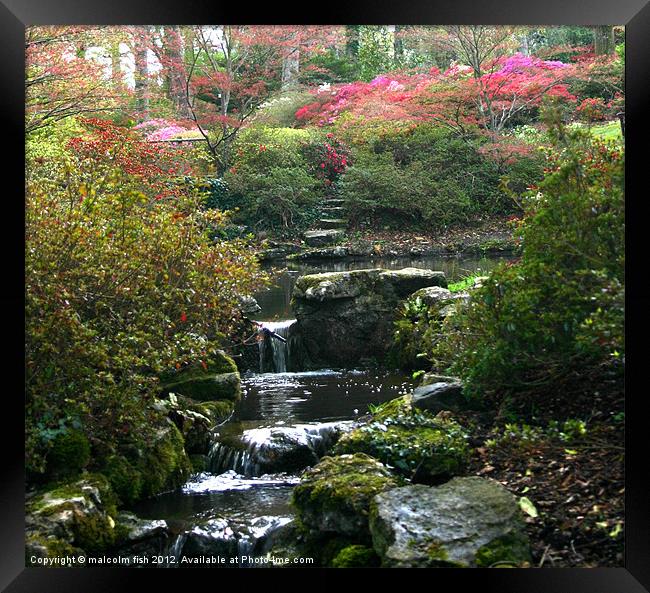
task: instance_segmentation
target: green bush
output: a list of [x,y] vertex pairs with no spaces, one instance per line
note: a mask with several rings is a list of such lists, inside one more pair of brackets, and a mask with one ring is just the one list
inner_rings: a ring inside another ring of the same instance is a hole
[[585,132],[554,126],[550,132],[557,148],[549,155],[548,174],[535,192],[530,192],[524,203],[526,213],[519,230],[524,245],[521,262],[502,264],[493,271],[480,289],[474,290],[469,309],[447,321],[442,333],[446,337],[432,346],[432,357],[439,369],[447,368],[465,379],[469,391],[476,394],[515,392],[548,387],[574,370],[604,363],[618,368],[624,357],[624,161],[621,147],[594,138]]
[[506,165],[498,162],[481,153],[482,140],[477,136],[459,137],[440,127],[424,124],[411,128],[374,134],[364,137],[363,143],[354,145],[354,165],[349,168],[339,184],[352,222],[388,224],[401,228],[406,220],[412,225],[440,228],[465,222],[473,215],[479,213],[510,213],[515,206],[499,184],[503,176],[515,177],[522,190],[541,176],[541,163],[537,157],[521,157]]
[[223,177],[229,189],[227,196],[223,197],[220,206],[234,212],[233,221],[243,222],[255,229],[271,229],[279,233],[305,228],[314,222],[318,215],[318,206],[323,195],[324,185],[313,173],[314,169],[306,158],[305,149],[312,141],[309,131],[289,128],[270,128],[254,126],[241,133],[234,147],[236,157],[234,165]]

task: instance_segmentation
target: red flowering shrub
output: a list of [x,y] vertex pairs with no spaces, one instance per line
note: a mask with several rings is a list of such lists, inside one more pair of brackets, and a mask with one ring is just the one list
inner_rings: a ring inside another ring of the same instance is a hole
[[587,122],[591,122],[602,121],[606,119],[606,113],[608,109],[608,106],[602,98],[598,97],[598,98],[585,98],[576,109],[576,112],[579,118]]

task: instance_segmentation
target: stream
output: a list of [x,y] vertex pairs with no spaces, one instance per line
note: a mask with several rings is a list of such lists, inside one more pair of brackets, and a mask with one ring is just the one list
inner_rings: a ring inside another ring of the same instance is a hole
[[[291,491],[303,468],[316,462],[341,431],[349,430],[357,419],[367,413],[369,404],[379,404],[406,393],[414,387],[410,375],[381,369],[358,369],[350,368],[295,372],[254,373],[249,371],[242,375],[242,398],[229,421],[216,429],[214,442],[208,457],[208,471],[193,475],[181,490],[166,493],[142,502],[133,509],[139,517],[146,519],[165,519],[172,534],[168,546],[169,566],[179,566],[180,557],[198,558],[207,555],[236,558],[238,567],[255,566],[254,558],[267,553],[273,531],[291,521],[293,513],[289,503]],[[276,285],[255,297],[262,310],[254,317],[280,335],[288,336],[293,321],[289,303],[292,289],[297,278],[303,274],[370,268],[398,269],[408,267],[443,270],[451,283],[471,273],[487,272],[505,257],[500,255],[487,257],[434,257],[375,259],[366,258],[292,263],[281,269],[272,269]],[[275,340],[272,353],[275,368],[285,369],[291,343]]]

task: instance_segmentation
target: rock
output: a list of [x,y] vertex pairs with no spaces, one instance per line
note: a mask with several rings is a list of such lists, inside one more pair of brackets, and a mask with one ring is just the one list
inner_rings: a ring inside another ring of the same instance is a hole
[[50,558],[70,554],[74,552],[88,554],[102,553],[113,546],[117,540],[115,499],[107,479],[100,475],[89,475],[73,483],[61,485],[36,495],[29,499],[26,506],[26,545],[28,558]]
[[231,469],[248,476],[258,476],[269,473],[295,472],[316,464],[320,458],[335,444],[341,434],[352,429],[352,422],[342,422],[303,424],[292,426],[280,426],[257,428],[233,433],[237,426],[225,427],[210,453],[210,468],[215,474]]
[[460,425],[450,420],[442,420],[422,412],[415,413],[409,407],[408,400],[400,397],[394,406],[386,405],[379,411],[378,418],[342,436],[333,449],[334,454],[353,453],[365,453],[377,459],[400,474],[414,482],[432,484],[459,474],[464,471],[469,460],[469,449],[467,443],[467,436]]
[[255,298],[251,296],[241,296],[240,299],[240,308],[241,312],[245,315],[252,315],[258,313],[262,310]]
[[305,232],[303,236],[306,243],[311,247],[321,247],[333,244],[344,237],[344,232],[337,229],[318,229],[320,230],[309,231]]
[[125,556],[130,555],[141,555],[148,556],[164,554],[168,543],[169,531],[166,521],[162,520],[144,520],[131,513],[125,512],[120,512],[117,516],[117,522],[123,533],[122,538],[122,542],[118,547],[118,553]]
[[222,400],[222,399],[235,401],[239,399],[241,395],[240,376],[235,362],[223,352],[219,352],[213,359],[207,362],[205,368],[199,363],[181,369],[177,371],[168,373],[161,378],[161,390],[162,394],[176,393],[200,401]]
[[108,458],[102,470],[122,504],[129,505],[149,497],[177,488],[183,484],[192,471],[192,467],[184,447],[184,438],[172,420],[162,418],[166,425],[156,431],[150,436],[146,445],[128,450],[125,454],[113,455]]
[[401,270],[389,270],[374,269],[307,275],[298,278],[294,287],[292,303],[306,352],[314,366],[348,366],[350,362],[362,359],[380,359],[385,357],[391,346],[398,305],[405,296],[424,286],[446,286],[446,281],[443,272],[408,268]]
[[437,382],[431,384],[420,386],[413,391],[411,401],[413,407],[418,409],[425,410],[434,414],[444,410],[448,410],[454,412],[458,412],[468,408],[468,403],[463,394],[463,386],[461,382]]
[[433,372],[426,372],[422,377],[420,386],[428,385],[439,382],[445,382],[449,383],[460,382],[460,379],[457,377],[445,375],[441,375]]
[[498,563],[517,565],[530,561],[530,550],[516,498],[502,486],[493,480],[477,477],[455,478],[441,486],[431,487],[419,485],[398,488],[378,494],[372,501],[370,519],[373,546],[385,567],[492,566]]
[[319,226],[324,229],[341,229],[347,227],[348,221],[347,219],[339,218],[323,218],[318,221]]
[[344,568],[367,567],[378,567],[380,562],[378,557],[373,549],[367,546],[359,545],[351,545],[342,549],[334,558],[331,564],[332,568]]
[[257,254],[257,258],[261,261],[264,261],[276,259],[282,259],[301,250],[300,246],[295,244],[269,241],[268,248],[261,251]]
[[286,259],[294,260],[317,259],[330,259],[343,258],[349,255],[348,248],[341,246],[337,246],[333,247],[327,247],[311,249],[290,256]]
[[304,473],[301,477],[301,482],[293,489],[292,502],[296,509],[298,517],[305,527],[313,532],[322,534],[328,532],[356,537],[361,540],[368,539],[368,514],[370,501],[375,495],[398,485],[396,480],[380,462],[362,453],[351,455],[342,455],[334,457],[325,457],[314,467]]
[[233,530],[227,520],[222,518],[215,518],[195,527],[178,537],[182,539],[179,546],[180,550],[179,556],[184,556],[188,558],[215,557],[231,558],[238,555],[237,539]]
[[165,400],[169,410],[168,415],[178,428],[183,436],[185,444],[185,449],[188,454],[207,454],[212,440],[212,430],[216,424],[225,420],[232,412],[234,408],[234,402],[227,400],[200,402],[182,396],[174,397],[170,396],[169,400]]

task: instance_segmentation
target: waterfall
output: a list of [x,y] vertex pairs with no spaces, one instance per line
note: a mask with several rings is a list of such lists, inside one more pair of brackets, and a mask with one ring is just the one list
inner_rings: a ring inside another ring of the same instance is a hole
[[[290,320],[260,322],[261,327],[260,332],[261,338],[259,346],[260,372],[271,372],[282,373],[287,372],[290,361],[291,329],[296,323],[296,319],[288,319]],[[283,341],[272,336],[265,330],[272,332],[285,339],[287,341]]]
[[232,436],[225,442],[215,441],[211,447],[208,457],[208,470],[216,475],[232,470],[246,477],[256,477],[265,474],[300,470],[318,461],[335,443],[342,433],[352,428],[354,422],[348,421],[326,423],[300,424],[289,426],[264,427],[246,430],[233,443]]

